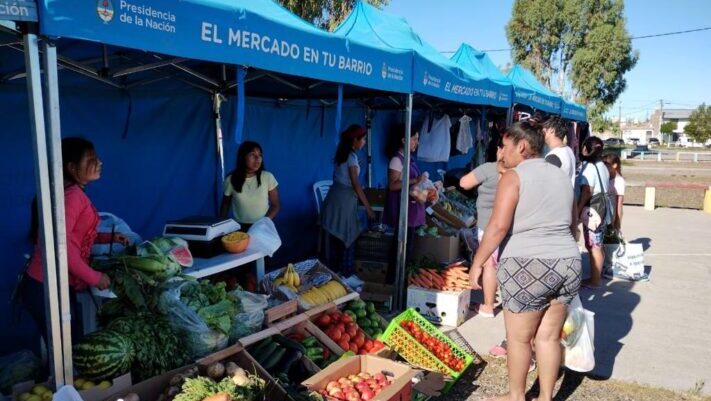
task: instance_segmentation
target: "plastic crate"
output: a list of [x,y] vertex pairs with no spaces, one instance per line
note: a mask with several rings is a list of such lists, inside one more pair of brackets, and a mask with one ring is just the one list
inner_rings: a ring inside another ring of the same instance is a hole
[[[393,319],[380,339],[408,362],[413,365],[445,374],[451,377],[456,381],[459,377],[469,366],[473,362],[474,358],[412,308],[409,308]],[[417,323],[425,332],[450,346],[453,355],[466,361],[462,372],[456,372],[449,367],[423,346],[416,341],[409,333],[400,326],[400,323],[406,320],[411,320]]]
[[392,254],[395,241],[394,235],[389,233],[365,232],[357,239],[355,249],[355,259],[388,263],[392,258]]

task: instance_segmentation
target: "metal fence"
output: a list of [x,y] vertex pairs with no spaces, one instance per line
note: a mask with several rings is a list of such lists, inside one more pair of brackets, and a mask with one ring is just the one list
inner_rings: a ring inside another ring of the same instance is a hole
[[623,160],[627,159],[653,161],[664,162],[668,161],[679,162],[693,162],[697,163],[702,162],[711,162],[711,152],[671,151],[658,150],[640,151],[626,149],[621,151],[621,157]]

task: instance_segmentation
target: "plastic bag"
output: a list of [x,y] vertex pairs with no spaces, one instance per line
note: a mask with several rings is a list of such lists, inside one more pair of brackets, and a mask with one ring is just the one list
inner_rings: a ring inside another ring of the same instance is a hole
[[434,204],[438,201],[439,197],[439,190],[438,186],[429,179],[429,175],[426,171],[422,174],[427,178],[425,180],[411,187],[409,192],[410,196],[420,203],[424,203],[429,202],[430,204]]
[[255,222],[248,231],[250,238],[248,249],[259,251],[271,257],[281,246],[282,242],[274,224],[272,220],[267,217],[263,217]]
[[234,323],[230,331],[229,342],[233,343],[241,338],[256,332],[261,329],[264,319],[264,311],[268,306],[268,298],[266,295],[250,293],[252,292],[237,290],[232,293],[241,301],[242,311],[236,315]]
[[563,343],[565,347],[564,364],[569,369],[579,372],[588,372],[594,369],[595,365],[594,348],[594,313],[583,308],[579,298],[580,297],[576,297],[571,304],[571,308],[569,312],[569,318],[572,316],[577,316],[578,322],[578,327],[574,330],[575,336],[575,341],[567,341]]
[[228,346],[228,336],[221,332],[210,328],[197,313],[181,301],[181,290],[187,286],[196,285],[200,284],[196,281],[174,281],[166,284],[166,288],[161,295],[159,301],[159,307],[162,313],[166,315],[172,327],[182,333],[183,337],[188,353],[191,358],[196,359],[215,352],[216,352]]
[[25,381],[33,379],[40,369],[41,365],[40,359],[35,356],[30,350],[22,350],[17,352],[0,357],[0,393],[7,393],[11,390],[13,385]]
[[78,390],[73,386],[69,385],[65,385],[60,387],[56,393],[55,392],[52,398],[52,401],[84,401],[78,392]]
[[[139,235],[132,231],[128,224],[123,220],[113,214],[105,212],[99,212],[100,221],[96,231],[99,233],[106,233],[111,234],[112,232],[116,234],[121,234],[127,237],[130,245],[141,243],[142,239]],[[123,252],[125,249],[124,245],[116,242],[112,244],[94,244],[92,247],[92,255],[108,255],[113,252],[114,254]]]

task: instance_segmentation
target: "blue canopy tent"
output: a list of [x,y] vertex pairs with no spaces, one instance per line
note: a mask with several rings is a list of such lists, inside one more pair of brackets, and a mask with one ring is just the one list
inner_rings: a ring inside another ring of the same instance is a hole
[[[68,292],[61,170],[60,145],[59,78],[67,85],[62,86],[62,114],[72,116],[61,123],[61,128],[71,132],[101,131],[95,140],[104,141],[103,136],[117,134],[129,143],[106,142],[113,152],[138,151],[145,157],[130,166],[134,177],[114,175],[115,184],[124,186],[125,193],[139,197],[147,195],[130,189],[157,170],[163,171],[163,182],[157,182],[149,193],[167,202],[189,203],[201,212],[216,210],[207,203],[192,201],[190,196],[215,170],[206,167],[204,153],[212,148],[222,158],[219,111],[222,95],[237,91],[239,100],[233,103],[232,124],[236,142],[241,139],[245,95],[279,97],[278,108],[285,99],[303,98],[308,112],[312,100],[320,106],[333,105],[325,99],[375,96],[411,92],[411,60],[409,52],[385,51],[322,31],[308,24],[275,3],[265,0],[219,1],[215,0],[157,1],[147,6],[107,0],[79,6],[61,1],[48,0],[39,3],[41,37],[23,45],[15,39],[19,32],[2,27],[3,55],[19,51],[35,61],[27,71],[11,62],[1,65],[0,96],[17,95],[15,81],[24,78],[33,83],[29,96],[35,112],[33,130],[38,141],[45,138],[42,112],[46,112],[51,166],[36,150],[36,171],[49,170],[37,191],[42,210],[45,243],[58,249],[56,259],[48,249],[45,260],[57,260],[60,292]],[[63,365],[55,363],[55,378],[60,383],[71,380],[71,351],[68,331],[62,326],[64,352],[54,362],[64,360],[64,375],[56,373]],[[141,144],[141,138],[131,138],[132,132],[163,131],[181,136],[152,138],[155,142]],[[185,193],[164,193],[161,188],[176,189],[172,177],[183,177]],[[38,47],[41,43],[45,87],[44,108],[41,89]],[[338,129],[342,117],[339,106],[330,123]],[[186,98],[199,93],[210,93],[192,104],[186,104]],[[115,165],[132,163],[118,155],[110,154]],[[204,142],[206,130],[215,130],[212,141]],[[152,158],[153,152],[164,156],[173,151],[171,159]],[[204,152],[196,158],[186,157],[189,150]],[[92,121],[95,125],[78,126],[75,121]],[[170,178],[164,175],[171,167],[175,169]],[[154,210],[152,215],[165,215],[164,210]],[[12,129],[24,130],[17,121]],[[295,127],[284,126],[291,132],[298,131]],[[68,304],[61,295],[60,305]]]
[[522,104],[530,107],[536,110],[540,110],[548,113],[559,114],[561,107],[561,98],[539,82],[531,72],[519,65],[515,65],[508,74],[507,76],[513,86],[513,105]]
[[[511,99],[512,85],[511,81],[499,70],[486,53],[480,51],[463,42],[451,58],[451,60],[468,73],[472,75],[485,77],[490,81],[492,86],[496,87],[499,92],[508,94],[508,99]],[[503,107],[507,107],[511,104],[504,104]]]
[[[438,100],[444,104],[455,102],[460,104],[502,107],[510,107],[510,91],[491,81],[485,76],[474,71],[467,72],[441,54],[419,36],[403,18],[386,13],[362,1],[358,1],[351,13],[333,32],[345,38],[357,38],[385,50],[410,51],[412,56],[412,92],[426,96],[419,99],[427,105]],[[404,258],[405,234],[404,230],[399,230],[399,257],[396,269],[396,282],[399,289],[404,288],[404,280],[405,262]],[[404,195],[401,199],[400,226],[405,227],[408,200]],[[411,94],[408,98],[407,131],[409,131],[412,123],[413,98]],[[404,147],[405,159],[403,177],[409,176],[410,148]],[[402,305],[405,295],[398,291],[395,296],[397,306]]]
[[570,120],[586,122],[587,120],[587,110],[585,106],[570,102],[563,99],[561,102],[561,108],[560,113],[562,117]]

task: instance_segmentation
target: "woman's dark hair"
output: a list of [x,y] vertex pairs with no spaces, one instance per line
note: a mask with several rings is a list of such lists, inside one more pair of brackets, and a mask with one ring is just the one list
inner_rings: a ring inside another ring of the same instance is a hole
[[620,157],[615,154],[611,153],[609,153],[602,156],[604,163],[611,166],[615,165],[617,166],[615,169],[618,175],[622,176],[622,166]]
[[534,125],[526,121],[520,121],[510,126],[504,133],[503,137],[513,139],[514,144],[518,144],[521,140],[525,140],[529,144],[530,150],[529,158],[539,156],[542,154],[544,146],[544,139],[540,130]]
[[[399,151],[404,145],[403,141],[405,140],[406,124],[400,123],[393,126],[390,130],[388,137],[388,141],[385,149],[386,151],[386,156],[389,158],[395,157]],[[410,137],[415,136],[419,131],[415,129],[413,123],[410,133]]]
[[582,160],[588,162],[596,162],[601,160],[602,152],[603,154],[604,144],[600,138],[593,136],[586,138],[583,143],[581,149],[586,150],[588,155],[581,154]]
[[353,144],[354,140],[363,138],[367,133],[365,129],[359,125],[353,124],[341,133],[339,142],[334,159],[335,164],[339,165],[347,161],[348,157],[353,150]]
[[568,133],[569,123],[565,120],[557,116],[551,116],[541,125],[545,129],[552,129],[555,136],[561,140],[565,139]]
[[[70,185],[77,184],[75,177],[70,171],[69,167],[70,163],[77,167],[87,153],[95,150],[93,143],[83,138],[77,137],[68,137],[61,140],[63,178],[65,183],[65,187]],[[39,230],[39,220],[37,199],[36,195],[33,199],[31,209],[31,218],[30,239],[36,240]]]
[[[257,142],[251,141],[244,141],[238,149],[235,169],[231,172],[230,181],[234,189],[237,193],[241,193],[245,181],[247,177],[247,164],[246,160],[249,153],[256,149],[263,154],[262,148]],[[257,185],[261,186],[261,174],[265,167],[263,159],[262,162],[256,173]]]

